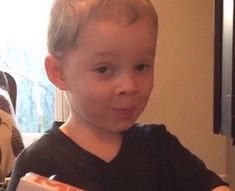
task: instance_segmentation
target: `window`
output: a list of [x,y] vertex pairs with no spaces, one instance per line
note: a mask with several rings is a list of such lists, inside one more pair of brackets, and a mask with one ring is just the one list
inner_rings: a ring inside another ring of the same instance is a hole
[[215,0],[215,41],[214,58],[215,62],[214,87],[214,133],[220,133],[232,137],[235,146],[235,50],[235,32],[234,28],[235,24],[235,16],[234,8],[235,10],[235,5],[233,0]]
[[48,15],[52,0],[0,0],[0,23],[1,27],[0,34],[0,70],[6,71],[12,74],[16,80],[17,86],[17,98],[16,115],[20,130],[23,132],[32,133],[38,133],[45,132],[49,127],[50,129],[52,123],[55,119],[54,102],[55,104],[55,90],[47,78],[44,69],[44,60],[46,53],[46,35],[48,20]]

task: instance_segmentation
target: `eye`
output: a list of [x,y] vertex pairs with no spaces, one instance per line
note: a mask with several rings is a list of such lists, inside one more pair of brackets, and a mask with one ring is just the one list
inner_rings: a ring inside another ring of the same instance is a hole
[[99,67],[98,67],[95,69],[97,72],[102,74],[107,73],[111,73],[111,68],[107,66],[101,66]]
[[148,64],[139,64],[136,66],[136,70],[139,71],[144,71],[148,69],[148,68],[152,66]]

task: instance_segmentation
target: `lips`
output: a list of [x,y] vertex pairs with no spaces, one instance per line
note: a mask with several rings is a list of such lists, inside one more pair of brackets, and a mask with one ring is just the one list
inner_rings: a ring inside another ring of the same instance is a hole
[[135,106],[131,106],[129,107],[114,107],[112,108],[112,112],[117,116],[127,118],[132,117],[135,111],[136,106],[135,108]]

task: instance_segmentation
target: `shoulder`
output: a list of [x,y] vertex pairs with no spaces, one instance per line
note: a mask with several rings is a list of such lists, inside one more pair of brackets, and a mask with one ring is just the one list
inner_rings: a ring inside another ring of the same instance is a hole
[[126,132],[126,136],[131,139],[136,139],[141,141],[141,140],[145,143],[150,143],[156,145],[162,146],[163,147],[172,142],[178,142],[177,138],[169,132],[167,130],[165,125],[163,124],[135,124],[133,127]]
[[138,148],[139,150],[143,150],[143,152],[150,152],[151,155],[157,157],[161,156],[162,161],[167,159],[165,158],[171,158],[171,156],[177,153],[181,152],[182,148],[184,151],[184,148],[175,136],[169,132],[167,130],[166,126],[162,124],[136,124],[126,132],[124,132],[125,140],[128,140],[128,143],[134,147],[134,148]]
[[58,159],[60,155],[64,148],[63,146],[66,145],[66,138],[59,129],[58,127],[53,126],[50,130],[45,133],[42,137],[30,145],[21,152],[18,156],[16,160],[16,167],[20,167],[22,169],[27,169],[30,163],[31,168],[39,168],[37,167],[43,165],[47,164],[47,165],[51,164],[56,160],[51,160],[52,158],[54,159],[57,157]]
[[33,172],[45,176],[50,176],[57,173],[58,170],[60,170],[61,166],[68,158],[68,150],[66,145],[70,144],[69,139],[61,132],[58,127],[54,127],[47,132],[38,140],[26,148],[20,153],[16,159],[9,186],[10,190],[14,190],[16,187],[20,178],[29,172]]
[[[137,140],[136,142],[141,144],[143,148],[149,151],[155,156],[156,155],[159,159],[159,157],[163,160],[167,161],[170,163],[167,165],[172,165],[177,166],[182,163],[182,160],[193,161],[193,163],[201,163],[202,161],[197,157],[179,141],[177,137],[169,132],[164,124],[136,124],[130,129],[129,134],[129,138],[132,139]],[[174,160],[171,159],[174,158]]]
[[[205,190],[211,190],[219,185],[225,185],[225,183],[213,172],[208,169],[203,161],[199,158],[183,145],[180,142],[177,137],[168,132],[164,125],[154,125],[156,124],[144,125],[137,124],[132,128],[131,128],[129,133],[139,141],[138,150],[141,148],[139,145],[145,145],[141,147],[146,151],[146,152],[150,152],[151,159],[155,160],[159,162],[160,169],[162,172],[161,180],[169,180],[169,177],[173,177],[177,190],[190,190],[193,186],[195,189],[193,190],[204,190],[201,188],[209,188]],[[224,186],[219,189],[223,190]]]
[[46,132],[36,141],[30,145],[26,148],[24,150],[19,156],[18,158],[25,157],[29,155],[32,156],[37,155],[41,156],[41,154],[45,153],[49,155],[60,148],[61,147],[57,147],[66,140],[66,138],[64,134],[59,130],[59,125],[56,123],[54,123],[52,128],[50,129]]
[[161,124],[142,124],[138,123],[134,125],[126,132],[126,133],[130,135],[137,136],[154,136],[152,135],[157,136],[167,134],[167,131],[165,125]]
[[[21,177],[25,175],[26,173],[30,172],[34,172],[43,175],[47,175],[48,172],[53,170],[53,160],[51,160],[56,150],[51,146],[50,142],[51,140],[50,135],[46,134],[45,134],[37,141],[26,148],[20,153],[16,159],[13,171],[11,176],[11,180],[8,186],[8,190],[15,190],[18,183]],[[46,165],[47,169],[44,168]]]
[[38,164],[38,161],[44,161],[51,157],[56,149],[52,143],[53,142],[55,142],[50,134],[45,134],[38,140],[30,145],[21,152],[18,156],[16,160],[16,165],[23,168],[26,167],[29,163],[32,167],[34,164]]

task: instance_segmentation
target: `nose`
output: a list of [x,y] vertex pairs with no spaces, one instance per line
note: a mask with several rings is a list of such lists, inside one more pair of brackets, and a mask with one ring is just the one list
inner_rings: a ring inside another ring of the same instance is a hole
[[132,95],[138,92],[138,81],[135,75],[133,74],[125,74],[121,75],[117,81],[116,92],[117,95]]

